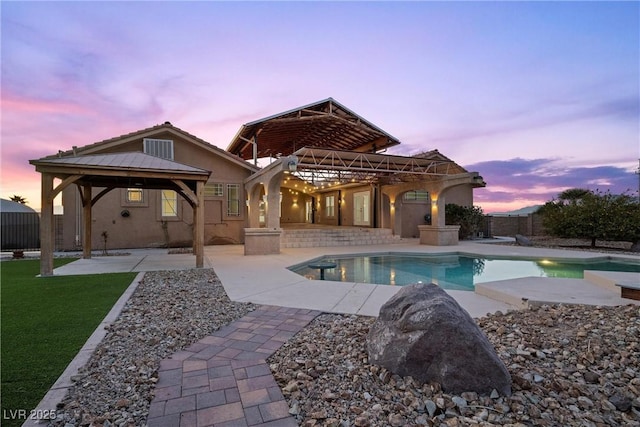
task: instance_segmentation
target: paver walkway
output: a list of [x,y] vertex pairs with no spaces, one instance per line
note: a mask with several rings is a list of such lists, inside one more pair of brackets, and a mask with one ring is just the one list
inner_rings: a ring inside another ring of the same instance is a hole
[[148,419],[148,427],[172,426],[247,426],[294,427],[298,424],[288,412],[289,408],[265,360],[318,315],[320,311],[269,306],[259,306],[256,310],[216,331],[211,335],[161,361],[155,395],[150,407]]

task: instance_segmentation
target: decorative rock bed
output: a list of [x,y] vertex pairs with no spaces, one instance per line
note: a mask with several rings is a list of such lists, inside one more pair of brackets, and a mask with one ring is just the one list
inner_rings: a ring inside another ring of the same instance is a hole
[[617,307],[549,306],[488,316],[476,320],[505,363],[513,379],[513,395],[507,398],[496,393],[483,397],[476,393],[446,394],[436,383],[419,386],[412,378],[393,375],[387,370],[368,363],[365,342],[373,318],[325,314],[318,317],[310,325],[282,347],[269,361],[270,365],[295,417],[301,426],[403,426],[412,425],[445,426],[539,425],[544,426],[640,426],[640,307],[635,305]]
[[98,347],[87,365],[74,379],[75,385],[57,412],[58,416],[53,425],[66,426],[101,426],[145,425],[149,407],[157,377],[159,361],[197,341],[223,326],[255,309],[252,304],[230,302],[215,272],[210,269],[195,269],[193,270],[148,272],[126,305],[117,320],[110,326],[108,334]]
[[[402,378],[368,362],[365,341],[373,318],[330,314],[321,315],[273,355],[268,362],[291,408],[290,412],[302,426],[403,426],[522,425],[640,426],[640,306],[630,305],[620,307],[550,306],[487,316],[476,320],[491,342],[513,378],[513,396],[479,396],[475,393],[447,394],[436,384],[417,385],[410,377]],[[147,273],[145,277],[87,366],[75,380],[76,384],[52,424],[58,426],[105,426],[145,425],[159,361],[252,310],[253,305],[230,302],[212,269]]]

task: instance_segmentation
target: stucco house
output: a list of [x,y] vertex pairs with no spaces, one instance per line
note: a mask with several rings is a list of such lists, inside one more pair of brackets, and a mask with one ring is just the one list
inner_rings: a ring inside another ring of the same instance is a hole
[[193,246],[198,264],[202,265],[202,245],[245,244],[245,254],[279,253],[281,246],[304,246],[303,242],[290,243],[285,232],[298,228],[378,230],[390,238],[420,237],[423,244],[456,244],[457,232],[444,224],[444,203],[473,205],[473,188],[486,186],[477,172],[469,172],[436,150],[409,157],[385,154],[388,148],[400,144],[399,140],[331,98],[251,122],[242,126],[225,151],[167,122],[152,127],[30,161],[42,175],[42,207],[41,236],[43,254],[53,251],[52,203],[55,196],[61,192],[64,212],[62,250],[83,249],[85,257],[91,257],[91,249],[101,249],[106,234],[109,248]]
[[[74,155],[78,157],[113,154],[129,155],[133,153],[142,153],[212,172],[204,185],[204,244],[242,244],[246,218],[244,180],[260,169],[251,164],[173,125],[169,121],[156,126],[75,149],[61,154],[62,158]],[[107,231],[109,248],[162,247],[179,247],[192,245],[193,233],[193,212],[187,200],[179,195],[175,190],[146,188],[136,179],[131,179],[129,186],[115,189],[104,196],[94,208],[92,215],[92,248],[101,248],[103,243],[102,231]],[[64,210],[62,250],[76,250],[82,246],[82,203],[78,189],[71,185],[62,191],[62,202]]]

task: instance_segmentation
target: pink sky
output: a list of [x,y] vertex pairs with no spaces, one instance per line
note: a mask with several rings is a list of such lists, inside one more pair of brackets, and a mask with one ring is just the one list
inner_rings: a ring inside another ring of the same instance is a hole
[[482,175],[489,187],[475,191],[475,202],[487,212],[510,210],[547,201],[566,188],[583,187],[617,192],[637,192],[640,125],[639,90],[640,3],[634,2],[250,2],[1,2],[2,61],[1,198],[21,195],[37,210],[40,204],[40,176],[27,161],[168,121],[224,149],[243,123],[331,97],[403,141],[392,153],[408,155],[436,148],[463,166]]

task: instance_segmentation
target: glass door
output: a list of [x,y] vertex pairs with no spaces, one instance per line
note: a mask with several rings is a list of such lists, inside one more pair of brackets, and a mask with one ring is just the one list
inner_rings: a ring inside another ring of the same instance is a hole
[[370,192],[366,191],[354,193],[354,225],[359,226],[370,226]]

